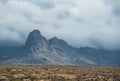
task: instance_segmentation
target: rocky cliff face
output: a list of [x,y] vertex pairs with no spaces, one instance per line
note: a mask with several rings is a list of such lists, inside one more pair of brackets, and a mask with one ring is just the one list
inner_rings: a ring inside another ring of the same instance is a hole
[[26,41],[25,46],[25,55],[27,55],[23,58],[22,59],[22,63],[26,62],[28,64],[32,64],[30,63],[35,64],[42,64],[57,65],[62,65],[73,64],[69,61],[71,60],[65,55],[62,55],[59,53],[57,51],[54,47],[55,44],[56,48],[59,48],[59,46],[62,46],[64,42],[60,40],[58,40],[55,38],[54,38],[49,41],[43,36],[41,35],[40,31],[36,30],[35,30],[31,32],[30,33]]
[[[119,64],[120,58],[120,51],[114,51],[98,50],[91,48],[88,47],[84,48],[76,48],[69,45],[66,41],[59,39],[56,37],[52,38],[49,40],[48,40],[43,36],[39,30],[35,30],[31,32],[30,33],[26,41],[24,46],[16,47],[0,47],[0,63],[3,64],[28,64],[32,65],[36,64],[41,65],[72,65],[93,66],[120,66],[120,62]],[[12,48],[14,48],[11,51],[7,49]],[[13,50],[15,51],[12,51]],[[8,51],[10,52],[7,52]]]
[[31,32],[30,33],[26,41],[25,46],[30,47],[34,46],[38,46],[42,48],[43,47],[48,47],[48,42],[46,38],[42,36],[40,31],[36,30],[35,30]]

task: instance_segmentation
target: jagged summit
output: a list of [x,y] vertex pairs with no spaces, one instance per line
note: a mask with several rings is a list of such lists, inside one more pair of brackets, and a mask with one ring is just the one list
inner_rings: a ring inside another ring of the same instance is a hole
[[56,36],[51,39],[55,40],[58,40],[58,38]]
[[30,33],[37,33],[41,34],[42,33],[38,30],[34,30]]
[[54,37],[49,40],[49,44],[52,45],[52,44],[55,45],[59,45],[57,44],[64,45],[68,45],[67,42],[61,39],[58,39],[56,36]]
[[44,36],[43,37],[40,31],[39,30],[35,30],[31,32],[30,33],[26,41],[25,45],[28,46],[39,45],[37,44],[42,45],[43,45],[49,42],[47,40]]

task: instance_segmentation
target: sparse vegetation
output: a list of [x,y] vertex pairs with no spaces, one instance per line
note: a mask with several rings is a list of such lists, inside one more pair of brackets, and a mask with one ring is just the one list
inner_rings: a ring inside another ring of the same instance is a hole
[[38,80],[37,76],[36,76],[31,75],[27,77],[32,81],[37,81]]
[[20,81],[20,79],[15,77],[13,77],[9,79],[11,80],[9,81]]
[[0,81],[120,81],[120,68],[111,68],[95,67],[76,67],[54,66],[0,66]]

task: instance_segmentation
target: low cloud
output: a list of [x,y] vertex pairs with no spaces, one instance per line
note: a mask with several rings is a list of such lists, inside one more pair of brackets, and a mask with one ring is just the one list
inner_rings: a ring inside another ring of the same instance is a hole
[[66,40],[70,45],[77,47],[81,47],[88,46],[96,48],[109,49],[120,49],[120,31],[119,33],[120,27],[120,1],[118,0],[68,0],[70,1],[62,0],[0,0],[0,42],[3,44],[9,44],[9,45],[13,44],[17,45],[24,44],[25,41],[30,31],[34,30],[35,29],[39,29],[42,33],[48,39],[53,37],[56,36],[59,38]]

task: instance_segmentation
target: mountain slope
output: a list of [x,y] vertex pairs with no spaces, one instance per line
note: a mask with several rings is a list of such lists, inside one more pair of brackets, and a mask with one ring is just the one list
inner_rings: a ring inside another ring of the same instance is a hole
[[48,40],[43,36],[39,30],[35,30],[31,32],[30,33],[26,41],[24,46],[7,46],[5,47],[1,46],[0,49],[0,64],[29,64],[50,65],[74,65],[91,66],[120,66],[120,62],[119,64],[120,58],[120,51],[115,51],[99,50],[87,47],[83,48],[76,48],[69,45],[66,41],[59,39],[56,37],[52,38],[49,40]]
[[46,64],[53,65],[64,65],[71,64],[70,59],[65,56],[66,55],[61,56],[50,44],[49,46],[49,41],[43,36],[41,35],[40,31],[36,30],[32,31],[29,35],[25,44],[25,56],[24,58],[20,58],[22,59],[21,62],[21,63],[32,64],[44,64],[48,65]]

